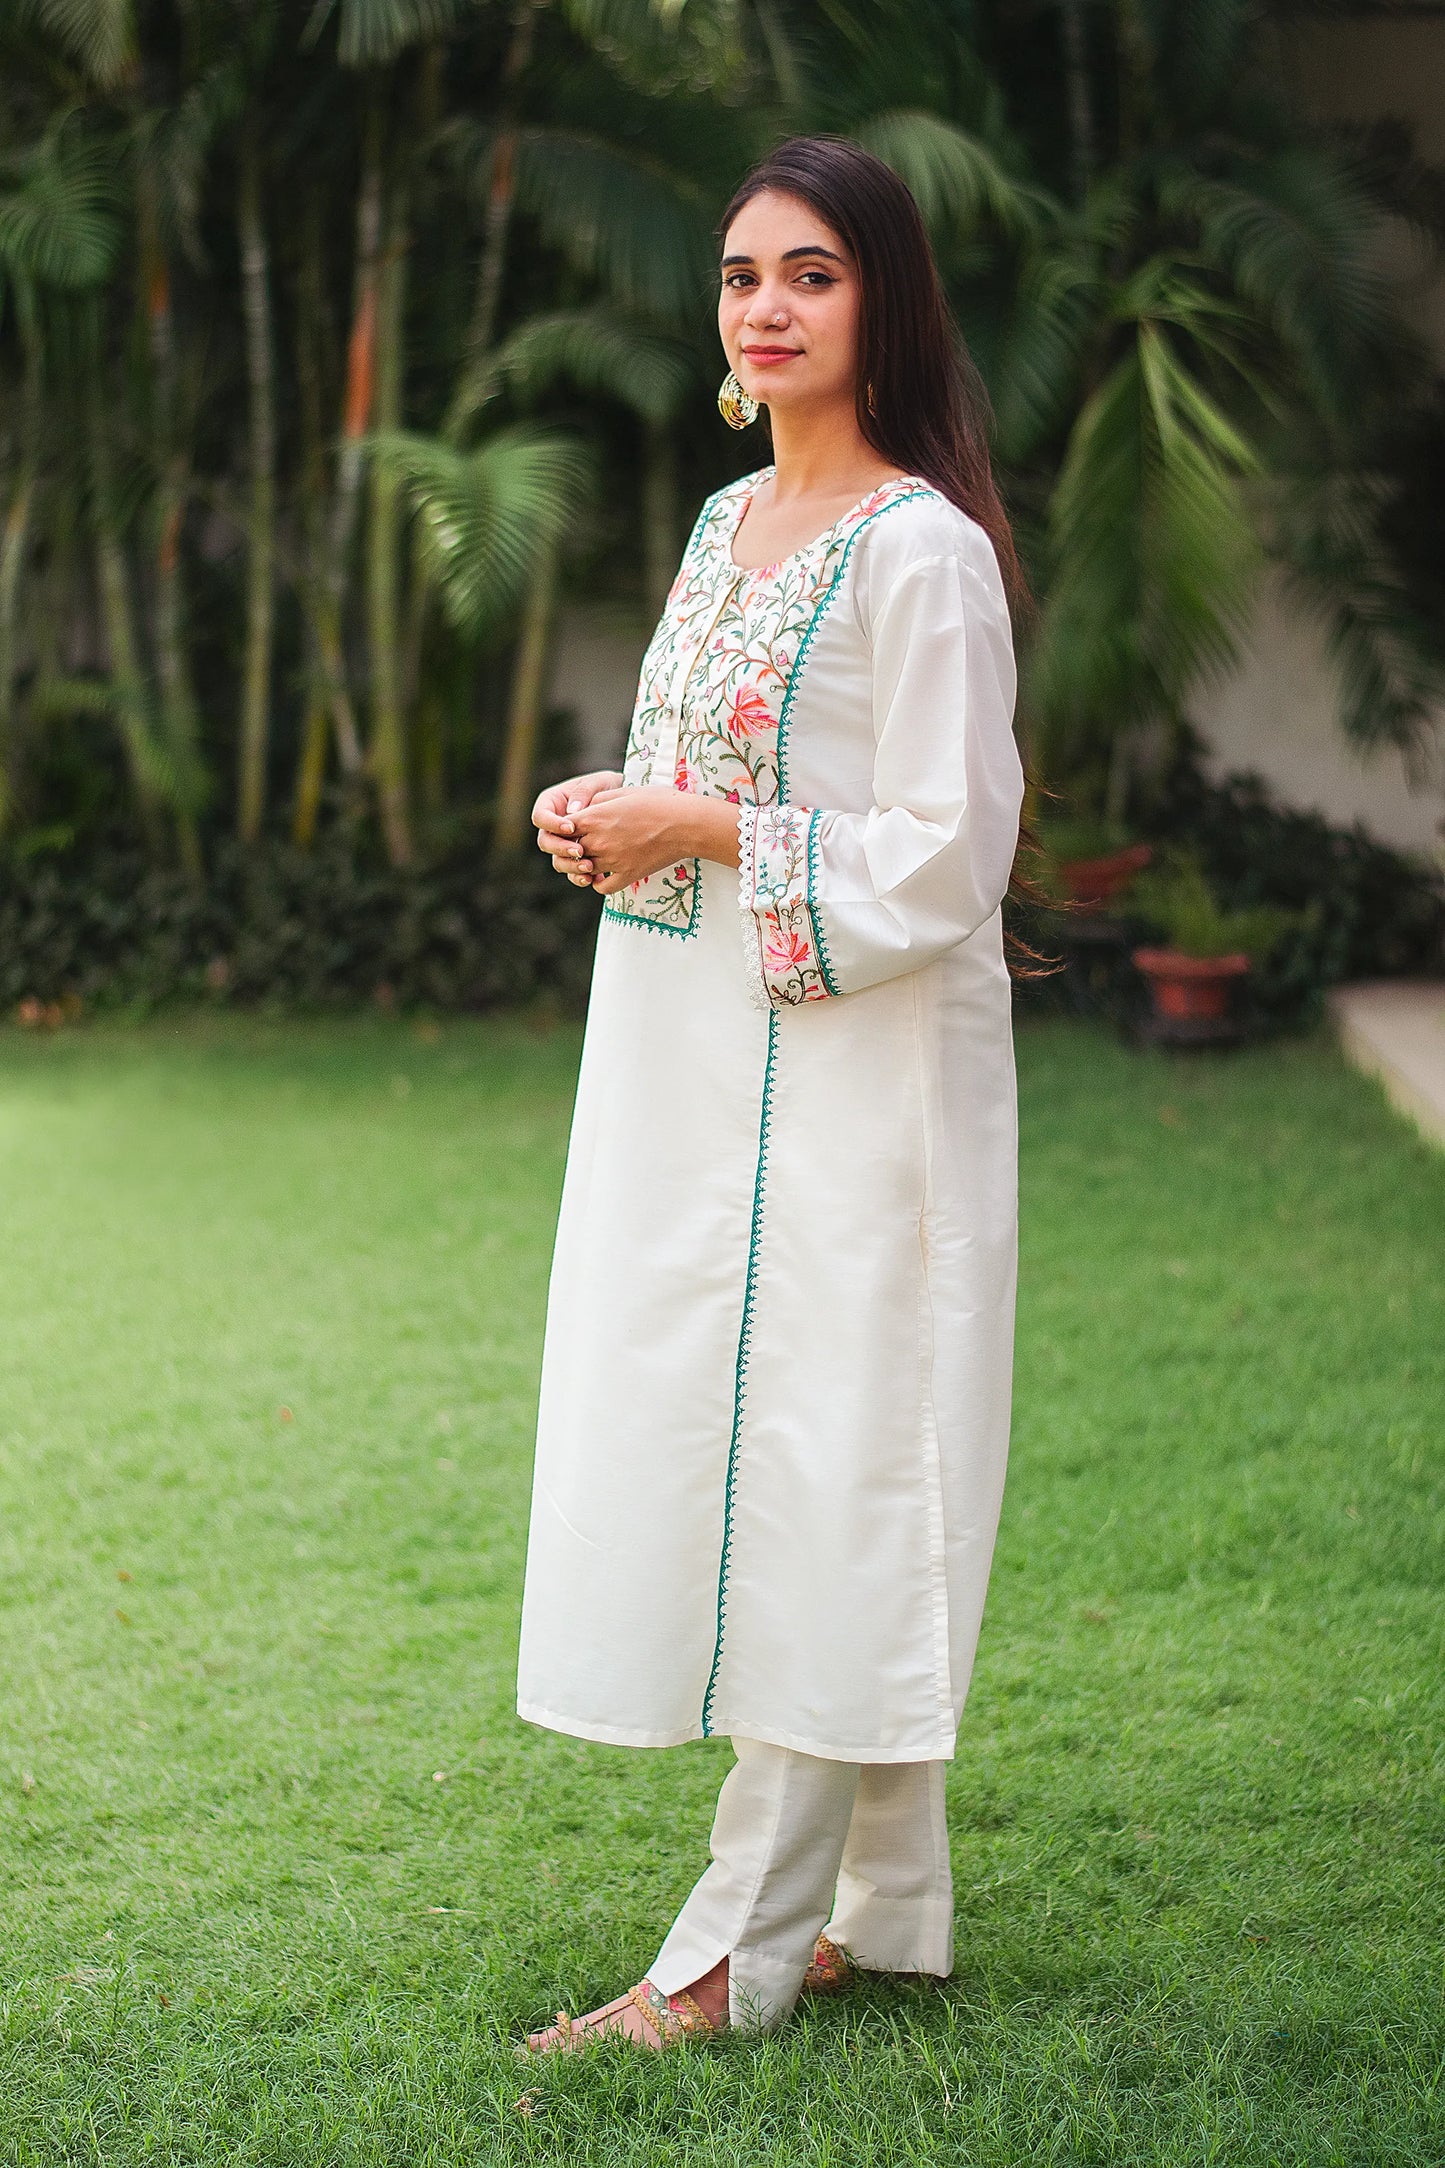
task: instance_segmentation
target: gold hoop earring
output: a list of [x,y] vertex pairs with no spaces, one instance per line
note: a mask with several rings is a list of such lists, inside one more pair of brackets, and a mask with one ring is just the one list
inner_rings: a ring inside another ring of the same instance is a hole
[[734,372],[729,371],[718,391],[717,404],[722,417],[733,430],[742,430],[756,420],[759,412],[759,402],[747,392]]

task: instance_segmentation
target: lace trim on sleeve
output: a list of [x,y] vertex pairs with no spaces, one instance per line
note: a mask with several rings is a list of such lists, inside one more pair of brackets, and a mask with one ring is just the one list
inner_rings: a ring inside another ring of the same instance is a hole
[[749,998],[758,1009],[767,1010],[770,1005],[762,964],[762,932],[754,910],[756,843],[757,828],[760,809],[754,806],[740,806],[738,829],[739,853],[739,898],[745,969]]

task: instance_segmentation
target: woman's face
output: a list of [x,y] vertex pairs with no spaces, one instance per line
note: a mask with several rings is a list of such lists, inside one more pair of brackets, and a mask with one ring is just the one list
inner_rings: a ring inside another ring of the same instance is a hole
[[854,398],[860,307],[860,281],[844,243],[805,202],[788,194],[766,191],[748,201],[728,228],[723,247],[718,327],[728,360],[747,393],[774,408]]

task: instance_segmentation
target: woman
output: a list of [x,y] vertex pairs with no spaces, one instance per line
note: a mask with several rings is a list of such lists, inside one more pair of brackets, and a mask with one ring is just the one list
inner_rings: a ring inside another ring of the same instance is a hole
[[644,661],[624,771],[570,779],[533,809],[541,849],[604,904],[550,1292],[519,1673],[522,1716],[586,1739],[653,1747],[726,1732],[738,1756],[719,1795],[711,1859],[643,1981],[601,2009],[531,2036],[541,2052],[614,2031],[652,2047],[683,2034],[781,2023],[803,1989],[835,1984],[854,1968],[948,1974],[953,1916],[942,1786],[973,1661],[1000,1502],[1009,1425],[1016,1237],[1016,1137],[1010,994],[999,914],[1016,845],[1023,778],[1011,731],[1014,679],[1007,595],[1018,574],[973,395],[913,197],[887,167],[844,140],[786,142],[746,179],[724,216],[719,326],[730,369],[719,403],[736,426],[767,404],[776,461],[707,500]]

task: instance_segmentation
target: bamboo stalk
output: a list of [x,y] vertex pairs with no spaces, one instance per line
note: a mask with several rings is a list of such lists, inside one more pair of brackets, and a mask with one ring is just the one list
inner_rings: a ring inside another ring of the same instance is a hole
[[156,776],[157,760],[149,726],[149,701],[142,667],[122,538],[116,516],[114,485],[99,356],[93,353],[88,360],[87,435],[92,487],[91,526],[95,552],[97,581],[116,718],[142,823],[152,844],[158,839],[160,799]]
[[180,544],[188,493],[189,463],[178,431],[175,332],[170,269],[161,239],[154,185],[142,168],[138,197],[142,281],[152,373],[152,430],[158,477],[155,512],[154,595],[154,654],[164,727],[176,771],[176,819],[182,861],[192,873],[202,869],[196,813],[202,793],[197,710],[186,645],[183,573]]
[[293,798],[292,841],[303,850],[314,843],[332,726],[332,705],[317,627],[325,554],[326,459],[323,438],[323,341],[326,324],[323,288],[323,235],[319,200],[311,197],[304,218],[297,285],[295,369],[300,427],[298,490],[304,569],[299,585],[306,629],[307,683],[306,707]]
[[1096,168],[1097,152],[1083,0],[1059,0],[1070,133],[1071,164],[1075,199],[1082,202]]
[[368,84],[361,173],[357,199],[353,313],[347,353],[341,436],[323,568],[313,611],[318,656],[343,773],[353,784],[361,781],[365,761],[346,673],[342,632],[349,581],[350,557],[358,517],[363,466],[362,441],[370,426],[375,393],[378,292],[382,205],[382,95],[378,78]]
[[253,120],[242,139],[237,212],[246,339],[250,465],[245,652],[238,751],[237,835],[245,842],[256,841],[264,820],[270,731],[270,693],[275,611],[276,422],[269,255],[263,211],[259,137]]
[[468,385],[495,342],[507,245],[516,194],[516,162],[519,138],[516,116],[516,89],[533,51],[539,0],[519,0],[502,71],[499,124],[492,151],[483,237],[471,317],[465,345],[463,376],[455,389],[442,430],[449,442],[459,443],[469,416]]
[[[400,492],[396,478],[375,461],[370,468],[367,568],[367,604],[371,690],[371,762],[389,861],[398,867],[410,863],[413,854],[409,802],[405,721],[402,696],[399,609]],[[376,348],[375,423],[381,429],[395,429],[401,424],[405,285],[407,263],[406,190],[398,180],[393,187],[386,220],[386,242],[379,269]]]
[[[487,206],[472,309],[464,346],[463,366],[443,420],[441,436],[451,445],[461,444],[472,412],[469,386],[495,341],[508,239],[515,199],[516,154],[519,140],[516,122],[516,89],[533,51],[538,13],[545,0],[519,0],[501,73],[499,126],[489,167]],[[434,601],[432,580],[418,532],[414,529],[410,554],[400,676],[410,698],[420,699],[423,653]],[[442,773],[441,735],[434,731],[429,740],[433,750],[428,771],[436,788]]]
[[24,359],[18,472],[0,543],[0,831],[8,825],[15,801],[17,747],[15,737],[16,691],[19,673],[19,605],[38,481],[41,426],[41,345],[33,292],[25,283],[15,288]]
[[541,716],[549,638],[557,585],[558,553],[556,542],[548,541],[537,556],[524,608],[512,683],[493,838],[493,856],[501,860],[519,853],[527,840],[537,739]]
[[299,848],[309,849],[314,841],[325,776],[327,751],[330,732],[330,716],[324,683],[319,668],[314,668],[305,710],[295,793],[292,839]]

